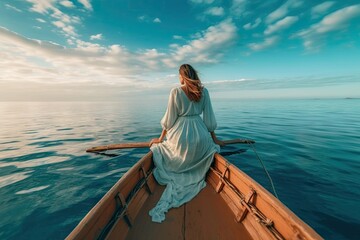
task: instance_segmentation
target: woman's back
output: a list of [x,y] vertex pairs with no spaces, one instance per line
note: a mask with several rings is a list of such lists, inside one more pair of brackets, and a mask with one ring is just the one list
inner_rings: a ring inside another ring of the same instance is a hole
[[174,125],[176,121],[179,117],[194,116],[203,114],[203,121],[206,127],[209,132],[214,131],[217,125],[214,113],[213,112],[209,94],[207,89],[205,88],[202,89],[202,98],[198,101],[191,101],[181,86],[171,89],[169,100],[168,108],[161,122],[163,128],[169,130]]
[[[213,142],[212,135],[217,125],[207,89],[203,87],[194,69],[188,65],[184,65],[180,67],[180,75],[182,80],[184,80],[182,87],[173,88],[170,93],[167,110],[161,121],[163,130],[161,136],[151,147],[154,163],[156,167],[153,173],[155,178],[159,184],[167,186],[162,196],[157,204],[149,213],[155,222],[162,222],[165,218],[165,214],[169,208],[178,207],[184,203],[188,202],[206,186],[204,179],[207,171],[211,165],[215,152],[220,152],[220,147]],[[166,141],[161,140],[166,134]]]
[[203,93],[201,98],[198,102],[194,101],[191,101],[185,92],[185,90],[180,86],[176,88],[175,87],[178,100],[177,104],[179,116],[195,115],[199,115],[202,113],[206,96],[204,96],[204,90],[203,88]]

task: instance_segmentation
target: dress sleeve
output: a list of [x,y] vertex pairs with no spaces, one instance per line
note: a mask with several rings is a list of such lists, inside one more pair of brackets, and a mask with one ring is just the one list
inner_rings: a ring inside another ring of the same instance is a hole
[[177,101],[177,92],[175,88],[171,90],[169,98],[168,103],[167,109],[161,121],[161,125],[163,129],[168,130],[173,126],[176,121],[178,117],[178,113],[176,101]]
[[215,130],[217,126],[217,124],[214,112],[213,111],[213,110],[210,97],[208,91],[204,87],[203,91],[205,99],[204,100],[203,116],[203,120],[209,132],[211,132]]

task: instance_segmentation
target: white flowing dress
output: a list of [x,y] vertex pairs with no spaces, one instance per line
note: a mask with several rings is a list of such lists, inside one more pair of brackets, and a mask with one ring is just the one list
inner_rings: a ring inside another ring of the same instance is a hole
[[214,131],[217,125],[214,113],[212,107],[209,94],[206,88],[203,89],[201,100],[198,102],[191,101],[180,86],[172,89],[170,95],[166,112],[161,121],[162,128],[167,130],[166,140],[161,143],[152,145],[150,149],[153,153],[153,158],[155,166],[154,176],[160,185],[167,185],[158,203],[149,213],[153,222],[161,222],[165,220],[165,213],[171,208],[178,207],[194,198],[206,185],[205,180],[205,176],[212,162],[215,152],[220,152],[220,146],[214,143],[209,132]]

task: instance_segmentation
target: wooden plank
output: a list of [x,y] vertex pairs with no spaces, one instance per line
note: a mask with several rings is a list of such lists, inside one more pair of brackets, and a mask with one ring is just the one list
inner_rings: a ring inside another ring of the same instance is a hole
[[183,233],[184,223],[184,205],[178,208],[174,208],[170,209],[168,213],[166,213],[166,218],[164,222],[160,223],[155,223],[151,221],[151,218],[148,213],[156,204],[160,198],[163,191],[166,187],[157,185],[154,190],[154,193],[148,197],[147,201],[145,202],[138,215],[134,222],[133,226],[130,230],[126,238],[127,239],[141,240],[144,239],[148,240],[157,239],[173,239],[177,240],[184,239]]
[[124,219],[122,218],[123,219],[119,219],[119,220],[108,234],[105,239],[105,240],[120,239],[125,239],[128,234],[128,233],[130,229],[128,225]]
[[[290,228],[289,227],[282,217],[279,214],[277,219],[275,213],[276,212],[275,207],[271,205],[264,201],[258,193],[259,191],[254,180],[250,181],[243,177],[239,177],[240,170],[230,164],[229,168],[231,173],[228,178],[237,188],[240,191],[246,196],[250,191],[250,187],[255,189],[257,195],[254,203],[259,210],[267,217],[274,221],[276,229],[285,237],[284,233],[291,235],[292,232],[289,232]],[[257,235],[261,235],[261,238],[271,239],[275,239],[273,235],[263,226],[256,221],[256,219],[250,215],[244,220],[244,224],[248,229],[249,233],[256,233]],[[226,186],[224,188],[224,193],[228,195],[240,210],[242,206],[237,195],[233,191],[230,187]],[[216,166],[220,172],[225,171],[226,165],[224,159],[220,160],[222,161],[217,161]],[[282,232],[278,230],[279,225],[285,223],[285,227],[283,227]]]
[[[129,218],[133,220],[136,219],[140,211],[144,204],[148,199],[150,195],[144,186],[136,195],[131,202],[127,210]],[[123,218],[118,220],[109,233],[106,239],[124,239],[127,237],[129,230],[133,228],[133,226],[129,228],[128,224],[126,222]],[[154,177],[151,175],[148,179],[148,184],[151,189],[155,189],[156,182],[155,181]],[[131,223],[135,225],[135,221]]]
[[[242,223],[245,228],[249,234],[254,239],[274,239],[273,236],[268,233],[266,229],[261,226],[253,217],[249,216]],[[232,190],[227,186],[225,185],[223,189],[219,194],[231,211],[232,213],[232,218],[235,222],[235,217],[238,213],[240,209],[241,210],[244,211],[244,207],[241,204],[239,200]],[[210,171],[207,178],[209,183],[211,183],[211,187],[215,190],[216,187],[220,179],[217,175]]]
[[213,188],[208,185],[193,199],[189,202],[185,204],[185,239],[227,239],[231,240],[235,239],[244,240],[252,239],[242,224],[235,221],[234,216],[225,202]]

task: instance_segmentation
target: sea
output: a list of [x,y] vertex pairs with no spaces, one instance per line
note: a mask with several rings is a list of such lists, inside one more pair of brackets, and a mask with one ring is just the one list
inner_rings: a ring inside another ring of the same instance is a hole
[[[159,136],[161,131],[160,120],[166,109],[166,101],[153,101],[135,102],[0,102],[0,239],[64,239],[87,213],[118,180],[128,170],[146,153],[149,149],[132,149],[108,151],[104,154],[85,153],[86,149],[94,146],[121,143],[143,142]],[[255,149],[271,177],[280,200],[299,217],[313,228],[325,239],[360,239],[360,99],[213,99],[212,102],[218,124],[216,132],[220,139],[227,140],[238,138],[255,140]],[[261,164],[252,148],[245,144],[224,146],[220,152],[231,162],[271,192],[273,192],[270,182]]]

